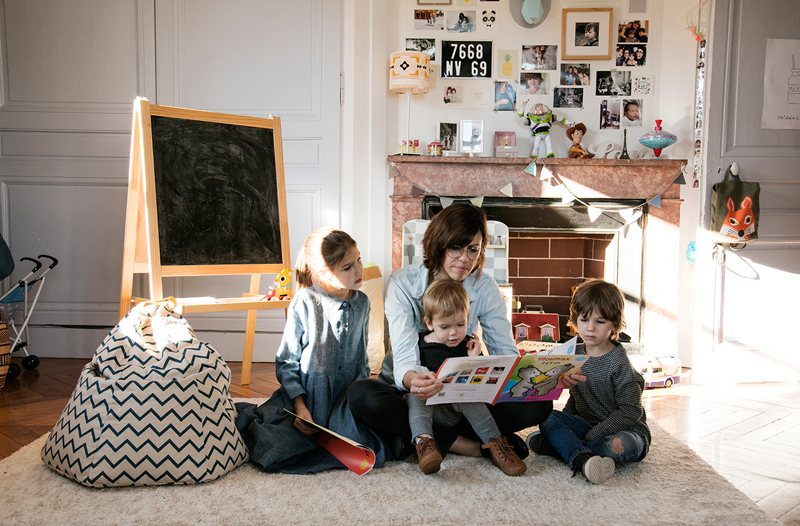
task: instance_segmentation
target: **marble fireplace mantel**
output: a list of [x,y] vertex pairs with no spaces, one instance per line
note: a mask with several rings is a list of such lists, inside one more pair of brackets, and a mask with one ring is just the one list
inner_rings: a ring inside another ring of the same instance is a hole
[[560,197],[563,193],[541,180],[542,172],[548,170],[562,178],[573,193],[582,198],[596,198],[631,199],[652,198],[668,189],[688,161],[680,159],[641,159],[631,160],[608,159],[571,159],[553,158],[536,160],[536,177],[523,172],[533,159],[525,158],[473,157],[439,157],[392,155],[387,160],[408,183],[428,193],[443,196],[503,196],[498,190],[512,183],[514,197]]
[[681,250],[679,246],[680,205],[680,186],[672,183],[687,163],[685,159],[571,159],[553,158],[536,160],[536,176],[523,172],[532,160],[527,158],[467,157],[441,157],[390,155],[387,160],[396,171],[392,197],[392,271],[401,267],[402,226],[408,220],[421,218],[424,198],[430,196],[465,198],[482,197],[548,198],[559,199],[564,195],[563,189],[557,188],[553,178],[547,179],[548,171],[562,180],[573,195],[585,199],[636,199],[649,201],[656,196],[661,195],[660,207],[650,206],[645,236],[643,288],[642,293],[648,321],[645,342],[651,350],[669,354],[677,351],[677,296]]

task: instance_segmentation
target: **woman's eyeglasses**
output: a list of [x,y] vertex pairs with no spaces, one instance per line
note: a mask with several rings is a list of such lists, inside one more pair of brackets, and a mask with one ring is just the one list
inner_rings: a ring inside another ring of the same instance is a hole
[[461,258],[464,253],[466,253],[468,260],[476,260],[480,253],[480,245],[472,245],[464,248],[457,246],[450,247],[446,249],[446,254],[452,258],[457,259]]

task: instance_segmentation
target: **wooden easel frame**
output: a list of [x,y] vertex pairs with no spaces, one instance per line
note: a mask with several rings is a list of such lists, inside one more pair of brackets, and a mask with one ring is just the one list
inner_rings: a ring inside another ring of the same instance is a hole
[[[151,105],[147,99],[139,97],[134,102],[129,172],[129,179],[123,257],[119,319],[131,309],[133,278],[136,273],[148,274],[149,295],[151,300],[163,298],[162,277],[193,276],[241,275],[249,274],[251,278],[249,292],[235,298],[214,298],[210,301],[177,301],[182,314],[198,312],[248,311],[245,338],[241,384],[249,384],[257,309],[288,308],[289,301],[260,301],[260,275],[277,273],[291,266],[280,119],[276,117],[265,119],[171,107]],[[156,116],[273,129],[281,245],[281,264],[203,265],[162,266],[160,257],[151,116]]]

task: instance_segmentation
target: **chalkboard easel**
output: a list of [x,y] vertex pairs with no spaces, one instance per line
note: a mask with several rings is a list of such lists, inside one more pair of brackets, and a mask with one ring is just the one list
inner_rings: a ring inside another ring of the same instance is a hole
[[137,98],[134,103],[119,318],[123,317],[131,308],[134,273],[147,274],[150,300],[163,298],[162,278],[173,276],[251,275],[249,292],[234,298],[176,299],[182,313],[248,310],[241,383],[249,384],[257,309],[288,308],[289,301],[260,301],[260,274],[276,274],[285,268],[291,268],[280,121],[277,116],[265,119],[154,105],[144,98]]

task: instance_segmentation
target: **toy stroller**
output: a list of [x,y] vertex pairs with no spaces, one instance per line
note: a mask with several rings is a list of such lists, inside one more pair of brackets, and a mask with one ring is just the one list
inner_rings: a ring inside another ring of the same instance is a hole
[[[46,277],[44,276],[58,264],[58,260],[48,255],[39,255],[38,259],[23,257],[20,261],[31,261],[35,267],[0,298],[0,306],[9,328],[9,335],[14,339],[10,348],[12,354],[20,350],[24,351],[25,356],[22,360],[22,366],[27,370],[33,370],[40,364],[37,356],[29,354],[27,349],[28,341],[21,341],[24,334],[29,341],[28,325],[42,290]],[[24,321],[20,329],[16,328],[13,316],[21,305],[23,307]],[[15,363],[11,363],[7,374],[7,378],[14,378],[21,372],[20,367]],[[42,258],[50,259],[50,264],[41,273],[37,274],[44,265],[38,260]],[[38,285],[34,298],[29,307],[29,297],[37,283]]]

